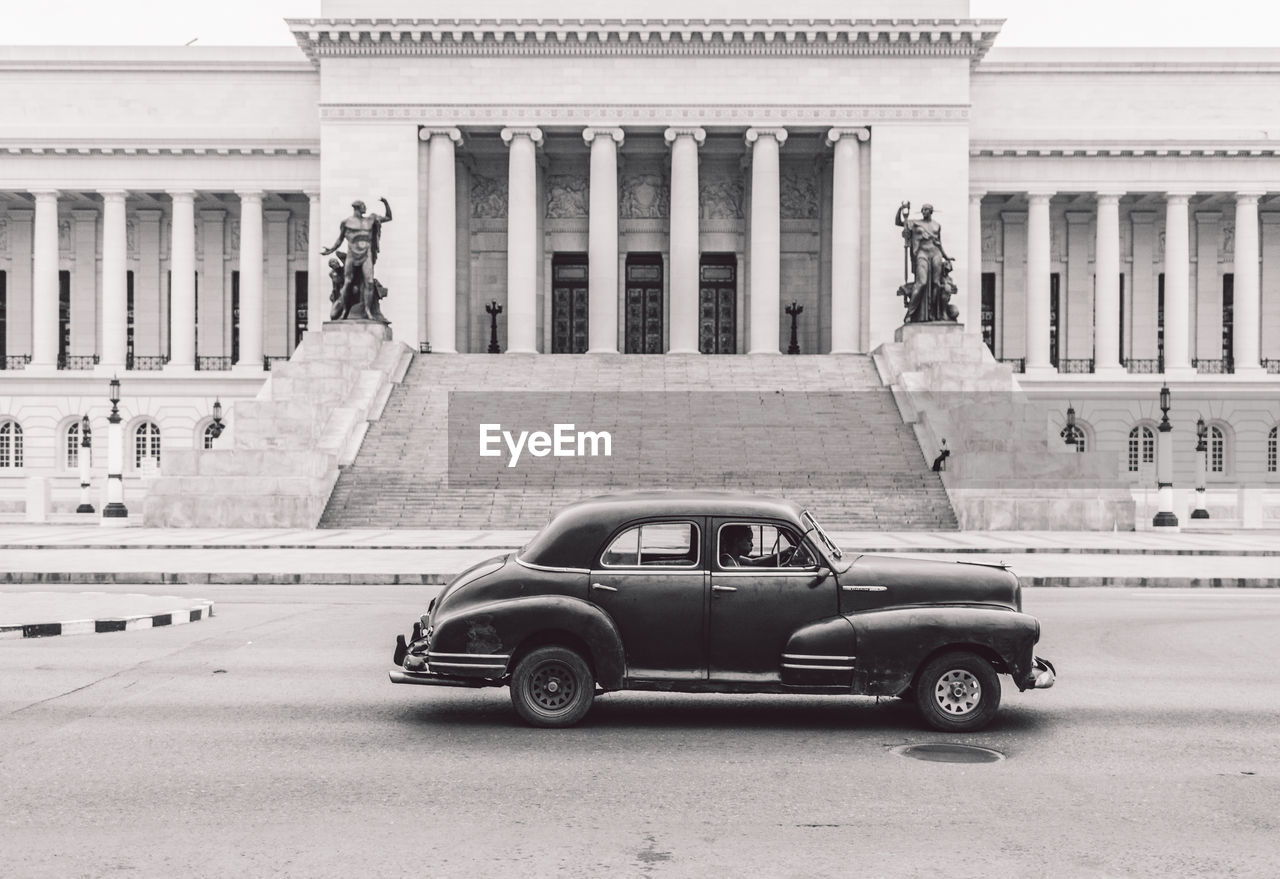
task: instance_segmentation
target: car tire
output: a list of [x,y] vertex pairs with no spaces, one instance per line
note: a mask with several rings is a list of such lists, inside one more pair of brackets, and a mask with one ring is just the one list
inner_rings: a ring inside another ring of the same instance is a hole
[[551,728],[569,727],[579,722],[588,712],[594,699],[595,685],[590,668],[584,659],[574,650],[558,646],[548,646],[535,649],[520,660],[512,676],[510,687],[513,705],[518,715],[527,723],[536,727]]
[[925,665],[918,676],[914,687],[916,703],[926,723],[934,729],[946,732],[971,732],[983,729],[991,722],[999,708],[1001,693],[999,678],[992,665],[985,659],[969,651],[952,651],[935,657]]

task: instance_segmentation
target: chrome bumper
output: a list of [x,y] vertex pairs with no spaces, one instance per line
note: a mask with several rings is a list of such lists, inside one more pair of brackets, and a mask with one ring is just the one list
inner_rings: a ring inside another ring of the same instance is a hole
[[465,688],[478,688],[500,686],[499,682],[480,679],[470,680],[450,677],[427,671],[411,671],[397,668],[389,670],[389,677],[392,683]]

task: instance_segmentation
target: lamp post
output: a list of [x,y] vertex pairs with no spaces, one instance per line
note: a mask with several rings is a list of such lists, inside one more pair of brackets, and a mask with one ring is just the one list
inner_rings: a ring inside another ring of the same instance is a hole
[[92,446],[90,422],[87,415],[82,416],[80,427],[80,444],[78,456],[78,464],[81,493],[80,503],[75,513],[94,513],[95,509],[90,501],[91,467],[91,452]]
[[1083,431],[1076,425],[1076,414],[1074,408],[1069,404],[1068,408],[1066,411],[1066,425],[1060,434],[1066,445],[1073,446],[1077,452],[1081,451],[1079,439]]
[[1172,426],[1168,418],[1170,406],[1170,392],[1166,383],[1160,391],[1160,407],[1162,411],[1162,420],[1158,428],[1157,463],[1158,501],[1159,509],[1153,520],[1153,526],[1157,528],[1178,528],[1178,520],[1173,511],[1173,489]]
[[794,301],[784,309],[786,314],[790,316],[791,320],[790,329],[790,339],[787,354],[792,355],[798,355],[800,352],[800,347],[798,343],[797,328],[797,318],[804,310],[803,306],[800,306],[797,301]]
[[1210,519],[1205,503],[1205,497],[1207,466],[1207,441],[1208,430],[1203,417],[1199,417],[1196,427],[1197,442],[1196,449],[1196,502],[1195,507],[1191,514],[1191,519]]
[[108,471],[107,494],[107,503],[102,512],[101,524],[105,526],[127,526],[128,511],[123,502],[124,498],[123,483],[124,449],[122,420],[118,408],[120,397],[120,381],[114,375],[109,384],[112,409],[109,417],[107,467]]
[[500,353],[497,330],[497,316],[503,312],[503,306],[499,305],[496,300],[492,300],[485,308],[491,319],[491,333],[489,342],[487,352],[493,354]]
[[218,439],[224,431],[225,427],[222,416],[222,408],[220,399],[216,398],[212,410],[212,422],[208,429],[211,436],[214,440]]

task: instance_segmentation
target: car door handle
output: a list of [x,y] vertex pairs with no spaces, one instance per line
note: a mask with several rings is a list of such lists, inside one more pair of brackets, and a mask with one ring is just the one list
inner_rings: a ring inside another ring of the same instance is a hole
[[880,592],[887,591],[887,587],[879,585],[847,585],[842,587],[843,591],[862,592]]
[[595,589],[610,592],[616,592],[619,590],[617,588],[599,583],[592,583],[591,585],[593,589]]
[[724,592],[736,592],[737,588],[736,587],[721,585],[713,585],[712,588],[713,591]]

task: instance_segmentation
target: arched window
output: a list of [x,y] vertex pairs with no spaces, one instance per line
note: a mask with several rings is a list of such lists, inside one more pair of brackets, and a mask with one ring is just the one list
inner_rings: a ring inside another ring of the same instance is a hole
[[1219,425],[1211,425],[1209,429],[1208,442],[1208,453],[1209,473],[1225,473],[1225,448],[1226,444],[1224,432]]
[[1267,473],[1277,473],[1277,465],[1278,451],[1277,447],[1278,439],[1278,430],[1276,426],[1273,426],[1268,433],[1267,448]]
[[76,470],[79,465],[79,457],[81,437],[81,422],[77,420],[72,422],[67,426],[65,436],[65,470]]
[[1137,425],[1129,432],[1128,449],[1128,472],[1135,473],[1139,472],[1142,464],[1152,464],[1155,460],[1155,434],[1151,427],[1144,425]]
[[157,425],[149,421],[143,421],[135,428],[134,443],[134,459],[135,469],[142,470],[145,462],[149,459],[154,462],[153,466],[158,469],[160,465],[161,450],[160,445],[160,431]]
[[21,426],[13,420],[0,421],[0,469],[15,469],[23,467],[23,436]]
[[220,432],[212,421],[204,428],[202,442],[202,448],[208,450],[213,448],[215,439]]
[[1083,422],[1077,420],[1073,444],[1076,448],[1078,452],[1083,453],[1089,450],[1089,427]]

